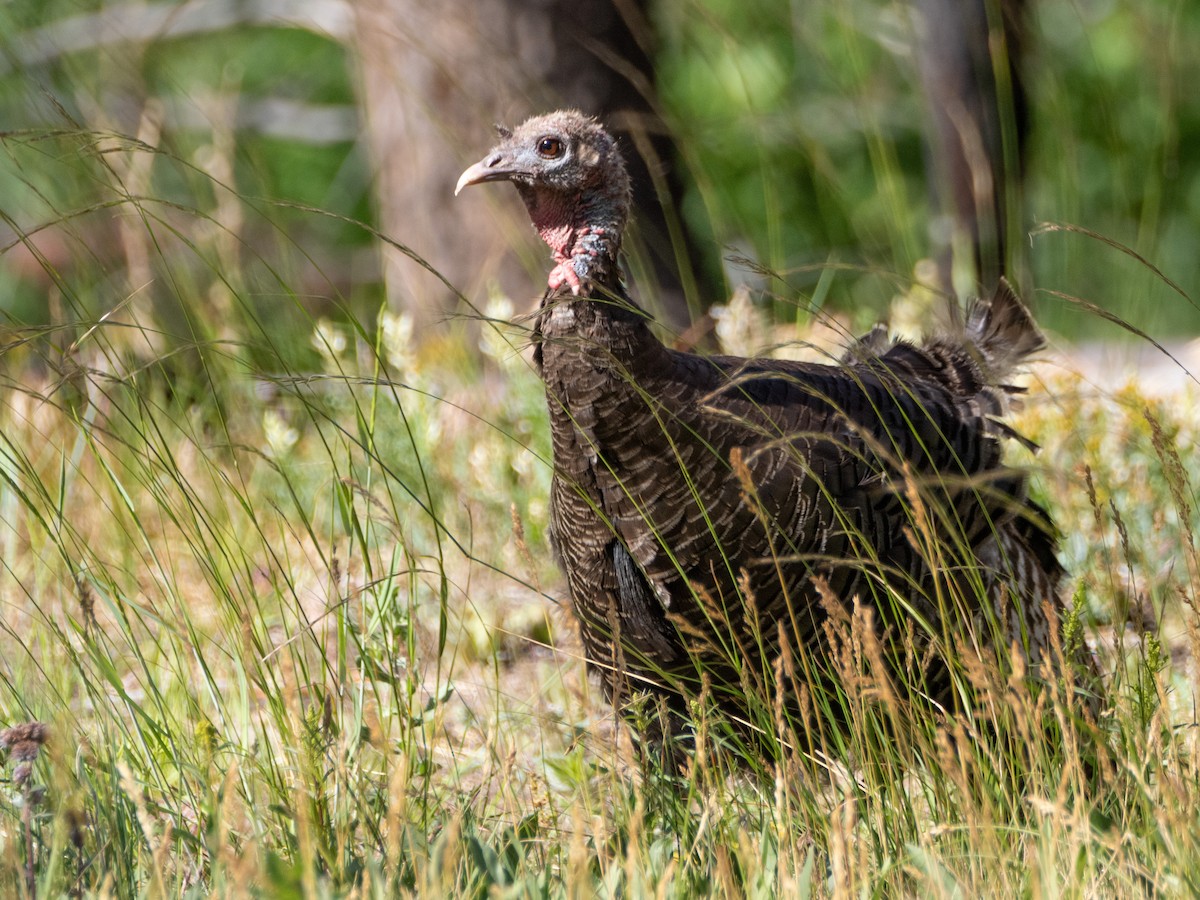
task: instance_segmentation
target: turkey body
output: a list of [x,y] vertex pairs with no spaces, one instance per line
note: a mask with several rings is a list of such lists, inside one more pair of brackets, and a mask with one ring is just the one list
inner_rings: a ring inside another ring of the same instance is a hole
[[1048,653],[1062,575],[1050,520],[1026,495],[1026,477],[1001,460],[1009,372],[1044,341],[1021,302],[1002,280],[992,298],[973,307],[959,332],[914,345],[863,339],[838,366],[681,353],[664,346],[625,289],[617,259],[628,206],[628,185],[616,146],[595,121],[568,111],[528,121],[464,174],[458,187],[493,180],[513,181],[556,261],[535,322],[535,361],[546,390],[555,460],[550,507],[552,541],[564,571],[587,658],[618,705],[641,693],[664,701],[669,734],[684,730],[691,702],[705,694],[734,722],[762,731],[757,709],[777,706],[801,716],[799,694],[807,690],[838,694],[844,673],[832,657],[837,625],[857,615],[885,648],[883,666],[910,691],[946,708],[957,701],[946,661],[960,645],[1016,647],[1032,668]]
[[[873,361],[855,366],[826,366],[686,354],[670,350],[654,337],[641,314],[626,303],[549,293],[539,319],[539,363],[550,411],[555,467],[551,500],[551,527],[589,660],[615,695],[647,688],[677,702],[699,692],[704,671],[718,703],[737,718],[749,687],[767,691],[782,645],[820,657],[832,597],[849,612],[855,601],[875,607],[880,632],[899,627],[903,613],[934,634],[942,629],[936,581],[957,582],[959,606],[982,594],[1010,613],[1009,634],[1038,655],[1048,640],[1041,604],[1054,598],[1061,575],[1043,513],[1024,499],[1024,478],[1000,465],[1000,442],[970,392],[957,395],[939,378],[938,357],[900,344]],[[936,513],[929,523],[942,544],[935,557],[921,541],[917,496]],[[940,702],[949,702],[944,674],[931,672],[924,686]],[[917,378],[914,363],[929,369]]]

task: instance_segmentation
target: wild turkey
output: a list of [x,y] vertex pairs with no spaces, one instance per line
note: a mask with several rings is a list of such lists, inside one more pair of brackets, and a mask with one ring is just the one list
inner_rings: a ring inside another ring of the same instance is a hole
[[[554,459],[550,514],[552,539],[568,583],[588,659],[617,704],[642,691],[666,701],[669,732],[679,731],[702,688],[733,722],[752,720],[750,694],[773,696],[781,660],[836,694],[838,673],[829,659],[830,622],[869,607],[875,634],[889,639],[886,667],[903,673],[910,690],[949,707],[956,702],[947,666],[922,649],[974,634],[986,604],[998,611],[1003,633],[983,640],[1020,643],[1032,667],[1045,657],[1062,574],[1048,515],[1026,497],[1026,476],[1001,462],[1007,374],[1044,340],[1007,282],[968,313],[962,332],[914,346],[870,336],[849,349],[843,365],[825,365],[690,354],[669,349],[653,334],[646,315],[625,291],[619,258],[630,202],[629,183],[617,144],[596,121],[575,111],[558,111],[501,132],[501,143],[463,173],[456,188],[502,179],[514,183],[555,262],[535,321],[535,359],[549,403]],[[799,714],[795,689],[782,698],[789,714]]]

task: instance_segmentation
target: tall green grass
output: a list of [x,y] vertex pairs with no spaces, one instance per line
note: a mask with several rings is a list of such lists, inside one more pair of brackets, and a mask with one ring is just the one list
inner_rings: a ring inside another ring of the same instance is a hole
[[[820,729],[808,752],[785,751],[750,771],[722,747],[727,732],[699,703],[696,748],[683,775],[646,766],[585,669],[546,540],[549,452],[544,396],[528,360],[521,305],[493,297],[432,341],[419,341],[405,318],[322,268],[323,243],[374,239],[360,209],[315,203],[351,222],[261,198],[288,192],[228,179],[238,147],[174,145],[83,120],[3,135],[4,217],[15,235],[3,254],[28,294],[0,330],[0,729],[47,723],[47,741],[31,750],[15,731],[0,732],[0,893],[6,895],[621,896],[1121,896],[1196,893],[1200,859],[1195,714],[1198,645],[1195,454],[1197,387],[1188,381],[1161,397],[1136,384],[1111,394],[1054,365],[1039,367],[1018,428],[1040,443],[1037,486],[1062,528],[1077,610],[1060,639],[1093,644],[1109,695],[1094,729],[1075,726],[1079,707],[1057,683],[1032,693],[1006,653],[958,657],[974,705],[958,720],[892,703],[862,609],[837,626],[833,667],[845,684],[845,730]],[[856,229],[919,254],[921,242],[901,200],[917,193],[896,180]],[[721,326],[754,350],[779,345],[780,332],[740,307]],[[795,265],[779,218],[758,260],[780,269]],[[883,127],[871,132],[880,180],[897,179]],[[1150,269],[1121,253],[1136,274],[1121,284],[1170,293]],[[1067,287],[1098,245],[1074,233],[1084,247],[1055,285]],[[855,91],[873,61],[850,56],[841,75]],[[1085,222],[1155,259],[1154,247],[1089,219]],[[846,18],[832,17],[842,42],[866,40]],[[751,142],[755,167],[774,163],[770,142]],[[718,172],[695,160],[702,191],[716,188]],[[904,284],[911,267],[866,256]],[[761,701],[758,716],[773,727],[776,709]]]
[[[1030,397],[1021,427],[1043,444],[1044,488],[1068,537],[1066,554],[1112,696],[1095,732],[1070,725],[1079,712],[1066,691],[1029,692],[1014,660],[961,657],[976,704],[959,720],[892,707],[862,615],[839,624],[833,657],[846,691],[845,732],[822,728],[811,751],[786,753],[753,776],[721,749],[722,727],[703,715],[687,779],[639,767],[622,726],[585,676],[544,540],[549,455],[542,391],[523,353],[527,339],[505,300],[492,300],[481,324],[420,345],[401,314],[313,318],[288,286],[287,257],[254,261],[272,270],[275,315],[259,317],[241,271],[223,268],[209,209],[126,197],[102,155],[71,152],[71,164],[90,170],[113,209],[132,217],[155,265],[189,273],[171,283],[186,307],[225,290],[233,313],[216,334],[185,342],[124,309],[50,328],[8,328],[0,425],[0,534],[4,612],[0,647],[0,723],[47,722],[50,734],[26,779],[9,753],[0,811],[0,884],[7,893],[145,893],[460,894],[725,893],[755,895],[1098,893],[1193,889],[1198,793],[1191,725],[1196,627],[1193,481],[1184,455],[1194,442],[1194,403],[1148,399],[1133,386],[1110,398],[1066,374]],[[20,138],[38,148],[108,145],[79,133]],[[302,322],[310,349],[280,348],[277,317]],[[84,242],[87,225],[51,206],[46,219]],[[147,360],[131,337],[168,346]],[[56,169],[24,167],[31,189]],[[749,342],[770,343],[773,330],[741,329]],[[1047,721],[1061,722],[1062,743],[1045,741]],[[159,153],[154,166],[187,167]]]

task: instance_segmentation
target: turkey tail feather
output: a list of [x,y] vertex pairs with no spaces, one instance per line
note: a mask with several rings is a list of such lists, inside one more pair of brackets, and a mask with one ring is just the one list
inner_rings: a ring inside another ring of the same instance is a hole
[[976,300],[968,310],[965,337],[979,351],[987,382],[997,384],[1017,366],[1046,345],[1046,341],[1028,309],[1018,297],[1008,281],[1002,277],[991,300]]

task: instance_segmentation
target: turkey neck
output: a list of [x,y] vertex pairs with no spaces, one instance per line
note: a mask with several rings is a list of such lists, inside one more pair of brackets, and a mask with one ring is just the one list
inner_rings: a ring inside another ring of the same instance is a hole
[[635,378],[666,362],[667,349],[651,334],[645,313],[628,296],[620,273],[619,258],[622,235],[629,211],[626,192],[586,191],[570,194],[519,186],[535,229],[550,248],[556,263],[548,278],[548,288],[542,300],[537,319],[536,332],[539,344],[535,359],[549,388],[561,377],[571,378],[570,368],[578,364],[589,370],[611,370],[614,375]]
[[576,296],[580,294],[586,282],[616,286],[620,283],[618,260],[622,235],[628,216],[628,196],[618,191],[598,189],[568,193],[517,183],[517,187],[526,206],[533,226],[551,250],[556,264],[547,281],[552,293],[566,284]]

